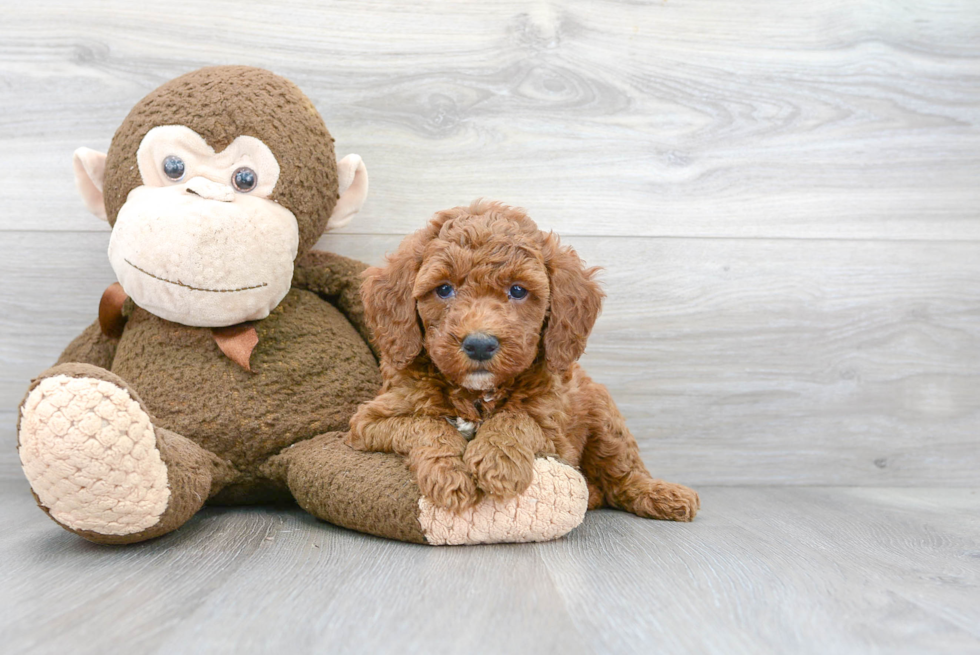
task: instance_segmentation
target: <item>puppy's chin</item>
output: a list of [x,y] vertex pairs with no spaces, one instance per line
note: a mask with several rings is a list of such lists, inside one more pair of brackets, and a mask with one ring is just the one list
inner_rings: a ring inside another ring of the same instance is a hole
[[487,371],[481,371],[479,372],[467,374],[462,381],[461,386],[470,390],[481,391],[491,390],[494,386],[495,378],[494,374]]

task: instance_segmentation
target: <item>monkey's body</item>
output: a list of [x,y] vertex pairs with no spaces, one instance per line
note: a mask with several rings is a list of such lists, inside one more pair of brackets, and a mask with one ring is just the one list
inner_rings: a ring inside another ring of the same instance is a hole
[[350,323],[334,306],[310,291],[293,289],[270,315],[256,325],[259,340],[250,358],[251,371],[247,371],[220,352],[209,328],[195,328],[168,322],[138,308],[132,312],[109,369],[136,390],[158,425],[186,437],[232,464],[244,478],[255,477],[266,460],[292,444],[326,432],[345,431],[358,404],[374,397],[380,385],[379,373],[369,348]]
[[[401,457],[353,451],[342,440],[357,405],[372,398],[381,384],[359,295],[361,263],[310,249],[327,228],[344,225],[357,212],[367,193],[367,171],[356,154],[335,161],[333,140],[309,99],[292,82],[249,66],[201,69],[166,83],[139,102],[117,130],[107,155],[82,148],[75,155],[76,183],[89,210],[110,224],[109,259],[125,294],[109,293],[99,319],[69,346],[56,365],[33,380],[18,416],[18,446],[22,464],[38,504],[62,527],[96,543],[134,543],[169,533],[188,521],[206,502],[229,504],[293,500],[322,520],[382,536],[424,543],[471,543],[548,540],[566,533],[582,521],[588,496],[582,476],[554,460],[536,462],[537,487],[507,502],[489,499],[466,516],[427,506]],[[128,295],[119,315],[113,300]],[[521,502],[534,504],[536,512],[521,511]]]
[[[336,298],[341,306],[355,298],[362,264],[330,253],[312,252],[297,263],[295,286],[268,317],[254,324],[259,340],[250,357],[250,372],[223,354],[210,330],[169,322],[127,302],[125,327],[118,339],[104,335],[97,321],[70,344],[55,366],[37,380],[60,376],[113,382],[136,396],[151,419],[170,484],[170,507],[151,528],[130,534],[101,534],[88,530],[75,530],[90,540],[111,543],[141,541],[176,529],[206,503],[227,505],[290,501],[295,497],[289,482],[290,468],[301,485],[320,475],[322,488],[294,490],[314,513],[357,529],[421,543],[426,539],[416,519],[419,497],[406,468],[399,462],[360,458],[361,453],[347,452],[340,439],[359,403],[374,397],[380,384],[378,368],[370,348],[349,319],[322,294]],[[302,450],[289,447],[311,439],[323,451],[343,458],[311,461]],[[338,474],[347,477],[346,489],[333,488]],[[363,502],[353,506],[340,516],[341,505],[357,498]],[[373,516],[381,508],[389,517]],[[352,312],[355,322],[359,316],[357,304]]]
[[[57,364],[84,363],[106,369],[126,382],[139,396],[157,426],[184,437],[228,463],[226,474],[232,475],[217,492],[216,501],[233,504],[269,501],[285,497],[279,481],[270,480],[262,471],[270,458],[293,444],[329,432],[344,432],[358,404],[374,397],[380,385],[378,367],[367,343],[344,314],[326,299],[307,288],[294,287],[266,319],[255,323],[258,342],[251,354],[249,372],[222,353],[210,330],[169,322],[127,302],[125,330],[117,340],[103,335],[97,322],[76,339],[61,356]],[[329,262],[332,275],[325,290],[355,289],[364,265],[330,253],[312,252],[297,264],[297,279],[326,281],[324,265]]]

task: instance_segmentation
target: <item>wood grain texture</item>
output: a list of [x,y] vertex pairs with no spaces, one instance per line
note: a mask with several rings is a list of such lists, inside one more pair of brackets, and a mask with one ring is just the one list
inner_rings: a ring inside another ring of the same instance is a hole
[[265,66],[290,77],[310,94],[336,135],[338,152],[359,151],[371,167],[372,195],[358,220],[322,245],[374,263],[435,211],[485,194],[526,206],[543,227],[556,229],[592,263],[605,266],[609,299],[583,361],[593,375],[612,389],[656,474],[693,483],[902,484],[973,485],[980,456],[980,320],[976,301],[980,192],[980,15],[970,0],[834,3],[776,6],[766,2],[462,2],[281,2],[274,7],[226,2],[125,2],[114,0],[74,12],[57,0],[7,8],[0,26],[0,252],[0,411],[13,411],[30,377],[42,370],[94,315],[94,304],[112,277],[105,258],[106,226],[85,213],[73,189],[69,161],[77,145],[107,148],[112,132],[135,101],[170,77],[209,63],[244,63]]
[[337,138],[338,153],[360,152],[371,170],[373,195],[351,232],[405,234],[435,210],[487,195],[532,207],[543,224],[568,234],[602,235],[958,239],[980,237],[976,208],[980,202],[980,18],[974,0],[819,2],[775,5],[765,0],[505,2],[290,2],[263,3],[113,0],[76,10],[59,1],[7,7],[0,29],[0,128],[5,228],[91,229],[71,191],[70,155],[80,145],[104,148],[124,115],[140,97],[172,77],[207,64],[238,63],[268,67],[293,79],[312,97]]
[[57,528],[32,503],[23,480],[5,478],[0,483],[5,529],[0,535],[0,565],[4,582],[0,602],[0,629],[6,653],[198,652],[469,653],[532,652],[539,653],[965,653],[980,650],[980,493],[977,489],[702,488],[705,510],[692,525],[655,522],[612,511],[589,512],[583,525],[562,541],[536,545],[432,548],[381,540],[319,523],[298,509],[208,509],[178,532],[147,544],[117,548],[89,544]]
[[[608,298],[582,361],[590,375],[611,389],[655,475],[692,484],[764,484],[974,485],[980,461],[976,427],[980,422],[980,310],[975,297],[980,284],[980,261],[972,244],[925,242],[615,238],[579,237],[566,239],[591,264],[601,264]],[[66,343],[93,319],[101,292],[114,279],[105,257],[105,233],[0,233],[0,248],[11,256],[0,264],[0,276],[10,283],[0,291],[1,358],[8,364],[0,375],[2,408],[14,411],[30,378],[52,363]],[[397,245],[398,237],[328,235],[319,246],[376,264]],[[37,298],[55,299],[59,306],[38,304]]]

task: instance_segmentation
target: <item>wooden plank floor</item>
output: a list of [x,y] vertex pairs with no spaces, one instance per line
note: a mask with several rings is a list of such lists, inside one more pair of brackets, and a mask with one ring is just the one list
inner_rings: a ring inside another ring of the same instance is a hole
[[655,522],[608,510],[589,513],[584,524],[565,539],[547,544],[448,548],[431,548],[376,539],[319,522],[297,508],[207,509],[175,534],[141,545],[117,548],[89,544],[57,527],[32,503],[25,480],[5,474],[0,481],[4,529],[0,536],[0,635],[4,653],[253,653],[681,653],[980,653],[980,489],[803,487],[701,487],[705,510],[692,525]]

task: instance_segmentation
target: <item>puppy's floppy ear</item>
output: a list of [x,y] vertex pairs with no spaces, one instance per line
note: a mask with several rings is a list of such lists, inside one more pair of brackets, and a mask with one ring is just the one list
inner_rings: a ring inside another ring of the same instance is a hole
[[416,303],[413,297],[414,282],[419,267],[423,234],[417,233],[403,241],[396,252],[388,256],[388,265],[382,268],[372,267],[364,272],[361,293],[365,308],[365,317],[374,337],[374,342],[383,360],[398,370],[407,367],[421,351],[423,342],[416,311]]
[[551,371],[558,373],[565,371],[583,354],[589,334],[599,314],[604,294],[594,277],[599,268],[586,268],[576,253],[569,247],[560,247],[557,236],[550,234],[546,239],[544,250],[550,285],[550,305],[543,336],[544,353],[548,367]]

